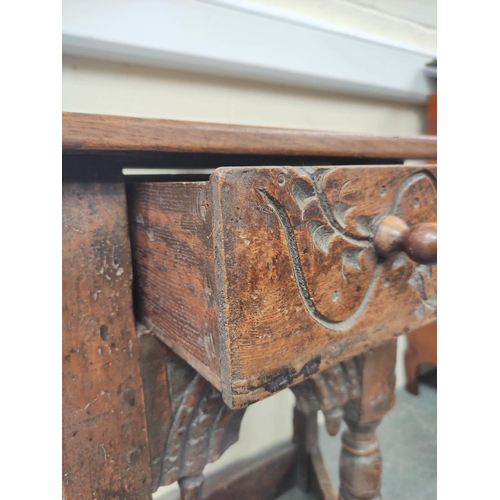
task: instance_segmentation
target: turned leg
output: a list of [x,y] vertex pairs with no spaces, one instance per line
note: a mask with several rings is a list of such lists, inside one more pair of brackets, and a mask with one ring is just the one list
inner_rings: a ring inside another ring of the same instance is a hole
[[351,399],[357,400],[360,395],[360,373],[358,364],[356,360],[350,359],[315,374],[305,381],[291,388],[296,397],[296,406],[294,410],[294,442],[297,447],[294,478],[296,486],[304,491],[313,492],[316,498],[324,500],[338,500],[326,468],[322,459],[318,444],[318,435],[317,412],[321,410],[323,412],[328,433],[333,436],[339,431],[343,414],[342,407]]
[[394,401],[396,346],[395,339],[364,354],[358,359],[361,371],[361,391],[358,399],[352,399],[344,406],[344,419],[348,427],[342,437],[342,446],[340,464],[340,483],[339,500],[381,500],[382,461],[378,442],[375,431],[383,416],[392,408]]
[[377,421],[363,425],[345,419],[349,429],[342,435],[342,447],[340,465],[340,477],[341,481],[340,500],[380,500],[382,461],[378,442],[375,433],[375,429],[379,422]]
[[178,481],[179,486],[181,495],[180,498],[182,500],[202,500],[202,490],[203,486],[204,478],[203,474],[200,474],[196,476],[191,476],[180,478]]

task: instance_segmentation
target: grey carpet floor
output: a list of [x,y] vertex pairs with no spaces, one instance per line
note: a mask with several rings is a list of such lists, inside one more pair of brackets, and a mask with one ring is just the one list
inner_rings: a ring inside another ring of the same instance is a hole
[[[382,500],[433,500],[437,498],[436,475],[436,462],[437,436],[436,427],[437,393],[435,388],[419,384],[420,394],[414,397],[403,389],[396,390],[396,403],[392,411],[386,415],[379,427],[377,434],[379,439],[383,461]],[[335,488],[338,492],[338,469],[340,449],[339,436],[333,437],[329,436],[323,426],[320,426],[320,446],[326,466],[334,483]],[[301,500],[311,498],[298,490],[294,489],[281,496],[279,500]],[[344,427],[339,434],[343,433]]]

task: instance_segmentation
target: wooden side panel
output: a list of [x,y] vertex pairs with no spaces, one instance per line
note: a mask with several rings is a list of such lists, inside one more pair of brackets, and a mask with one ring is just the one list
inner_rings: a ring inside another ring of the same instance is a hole
[[139,370],[139,355],[133,316],[131,287],[132,271],[124,186],[119,183],[93,184],[77,184],[65,183],[63,187],[63,452],[63,495],[65,500],[150,499],[151,476],[142,386]]
[[186,360],[210,382],[220,390],[220,358],[216,324],[217,316],[215,285],[215,272],[213,242],[211,197],[207,195],[207,184],[199,182],[185,183],[148,183],[132,185],[130,191],[130,215],[131,231],[134,250],[134,263],[136,291],[136,308],[139,319],[178,354]]
[[215,237],[220,246],[217,265],[223,269],[218,286],[221,315],[219,330],[229,367],[222,367],[222,377],[230,379],[230,390],[223,393],[229,405],[237,407],[268,396],[315,373],[434,319],[436,314],[436,271],[434,266],[417,264],[401,252],[386,259],[379,259],[373,240],[378,221],[388,215],[395,215],[410,227],[423,222],[436,222],[436,171],[434,167],[256,167],[252,168],[222,168],[213,173]]

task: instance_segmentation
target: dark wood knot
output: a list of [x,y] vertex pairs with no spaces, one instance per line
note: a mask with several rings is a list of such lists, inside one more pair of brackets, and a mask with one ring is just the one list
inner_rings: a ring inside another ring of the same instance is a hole
[[393,215],[389,215],[382,219],[375,232],[374,241],[375,247],[379,256],[386,258],[396,254],[401,251],[404,251],[410,259],[417,263],[431,265],[436,264],[437,260],[437,223],[420,223],[410,228],[403,220]]

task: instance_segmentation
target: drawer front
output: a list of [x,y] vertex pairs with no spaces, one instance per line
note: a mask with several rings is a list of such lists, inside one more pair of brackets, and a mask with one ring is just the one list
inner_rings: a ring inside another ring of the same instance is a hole
[[[147,300],[138,299],[141,318],[163,339],[221,390],[225,400],[232,407],[244,406],[300,381],[316,372],[430,321],[436,317],[436,271],[428,254],[434,237],[427,229],[436,221],[436,167],[285,167],[223,168],[216,170],[208,183],[147,184],[134,189],[132,220],[137,259],[136,264],[139,295],[149,296]],[[140,283],[153,283],[151,274],[165,297],[151,298],[151,291]],[[182,207],[173,201],[172,194],[176,190],[189,200]],[[160,255],[169,259],[165,272],[157,265]],[[169,244],[161,244],[167,227],[173,236]]]

